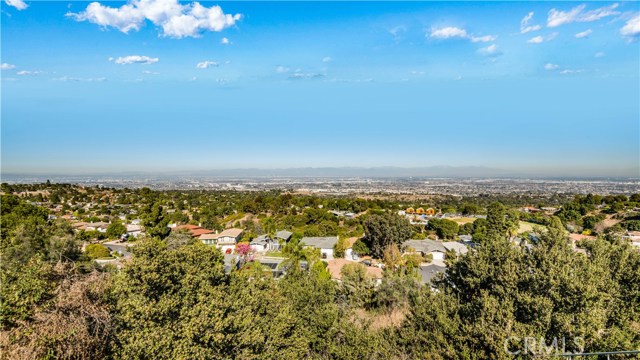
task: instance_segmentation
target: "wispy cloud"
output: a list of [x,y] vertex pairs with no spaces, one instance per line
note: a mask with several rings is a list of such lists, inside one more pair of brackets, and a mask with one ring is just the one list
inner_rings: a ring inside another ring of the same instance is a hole
[[528,43],[537,44],[544,42],[544,38],[541,36],[535,36],[527,41]]
[[605,56],[606,54],[604,52],[600,51],[601,52],[596,52],[594,55],[595,58],[600,58]]
[[407,27],[403,25],[398,25],[388,30],[391,35],[395,38],[399,38],[401,35],[407,31]]
[[29,7],[28,6],[24,1],[20,0],[5,0],[5,2],[6,4],[15,8],[18,10],[24,10]]
[[640,36],[640,12],[626,22],[624,26],[620,30],[620,34],[630,40],[637,40]]
[[328,57],[324,57],[322,60],[323,63],[328,63],[333,61],[333,59],[331,57],[327,56]]
[[42,71],[36,71],[23,70],[16,72],[17,75],[24,76],[34,76],[39,75],[43,73]]
[[499,47],[495,44],[491,44],[491,45],[482,48],[477,51],[481,55],[494,58],[503,54],[502,53],[498,48]]
[[575,69],[577,70],[569,69],[565,69],[561,71],[560,70],[560,74],[566,75],[571,74],[575,74],[584,72],[584,70],[582,69]]
[[138,31],[144,24],[146,20],[161,28],[161,35],[174,38],[193,37],[199,37],[202,32],[207,31],[218,32],[236,24],[241,18],[242,14],[225,14],[220,6],[206,7],[197,2],[183,5],[176,0],[131,0],[130,2],[119,7],[109,7],[97,2],[90,3],[84,11],[77,13],[67,13],[66,15],[78,21],[88,21],[104,28],[113,27],[124,33],[132,31]]
[[554,39],[558,36],[558,35],[557,31],[546,36],[536,36],[528,40],[527,43],[535,44],[539,44],[544,42],[546,41],[550,41]]
[[283,66],[277,66],[275,69],[276,73],[280,73],[280,74],[289,72],[291,70],[287,67]]
[[159,58],[153,58],[148,56],[132,55],[121,57],[115,58],[111,57],[107,59],[121,65],[128,64],[151,64],[159,62]]
[[542,26],[538,25],[529,25],[531,20],[534,16],[534,12],[530,12],[521,20],[520,27],[520,33],[522,34],[534,31],[540,30]]
[[324,74],[312,72],[304,72],[300,70],[296,70],[296,71],[288,76],[289,79],[309,79],[320,78],[324,76]]
[[62,76],[64,77],[55,78],[51,79],[55,81],[68,82],[102,82],[106,81],[106,77],[90,78],[84,78],[76,77]]
[[219,63],[214,61],[204,61],[197,63],[196,66],[199,69],[206,69],[210,67],[218,67],[219,65]]
[[160,73],[158,72],[146,70],[142,71],[143,74],[152,75],[159,75]]
[[614,10],[619,6],[615,2],[614,4],[589,11],[584,11],[587,5],[583,4],[577,6],[568,11],[561,11],[554,8],[549,11],[547,21],[547,27],[554,27],[575,22],[590,22],[595,21],[608,16],[617,15],[620,13]]
[[433,29],[428,36],[435,39],[465,39],[469,40],[473,42],[488,42],[493,41],[497,38],[491,35],[479,36],[474,36],[470,34],[464,29],[456,27],[442,27],[444,28]]
[[0,69],[3,70],[10,70],[15,69],[15,65],[14,65],[7,63],[3,63],[0,65]]
[[223,37],[220,41],[220,43],[224,45],[228,45],[232,43],[231,42],[227,37]]
[[550,63],[546,63],[544,66],[544,70],[557,73],[563,75],[575,74],[584,72],[586,70],[582,69],[574,69],[564,68],[557,64]]
[[591,34],[592,34],[592,30],[590,29],[583,31],[575,34],[575,38],[581,39],[586,38]]

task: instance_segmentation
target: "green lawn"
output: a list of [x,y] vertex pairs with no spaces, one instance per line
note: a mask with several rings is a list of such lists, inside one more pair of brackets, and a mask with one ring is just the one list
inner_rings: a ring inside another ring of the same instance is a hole
[[276,257],[283,258],[287,257],[281,252],[283,251],[268,251],[270,252],[266,252],[264,256],[271,257]]
[[519,225],[518,233],[530,232],[533,231],[533,227],[535,226],[542,227],[544,228],[545,226],[538,224],[522,221],[521,222],[520,220]]

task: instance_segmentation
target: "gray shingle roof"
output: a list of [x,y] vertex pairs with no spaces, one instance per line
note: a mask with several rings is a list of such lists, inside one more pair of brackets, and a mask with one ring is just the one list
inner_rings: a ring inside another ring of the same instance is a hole
[[292,235],[294,233],[285,230],[281,230],[276,232],[275,237],[281,239],[286,240],[288,241]]
[[442,242],[433,240],[426,239],[424,240],[408,240],[403,243],[404,247],[415,249],[413,250],[424,253],[430,253],[435,251],[439,251],[444,253],[448,250],[444,247]]
[[467,246],[462,243],[453,241],[449,242],[443,242],[442,245],[448,250],[454,250],[457,254],[461,255],[465,254],[469,251],[468,250]]
[[419,275],[420,273],[422,279],[422,283],[427,284],[431,284],[432,279],[437,275],[437,274],[442,273],[446,270],[446,267],[433,264],[425,266],[423,266],[419,267]]
[[333,249],[334,245],[337,243],[338,239],[335,235],[330,237],[303,237],[300,242],[308,246],[312,246],[321,249]]

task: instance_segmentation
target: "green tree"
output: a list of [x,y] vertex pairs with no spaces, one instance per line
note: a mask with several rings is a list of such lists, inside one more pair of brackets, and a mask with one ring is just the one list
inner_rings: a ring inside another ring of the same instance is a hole
[[413,228],[407,219],[396,214],[387,213],[382,215],[373,215],[367,218],[364,223],[365,236],[364,240],[371,251],[371,255],[378,258],[381,258],[385,249],[392,244],[399,245],[403,242],[411,238],[413,232]]
[[337,242],[334,246],[334,257],[337,258],[342,258],[345,256],[346,246],[346,240],[342,237],[340,237]]
[[88,244],[85,248],[85,255],[92,260],[94,260],[100,258],[109,257],[110,255],[110,250],[105,246],[101,244]]
[[370,254],[370,250],[366,243],[360,239],[358,239],[352,246],[352,251],[361,256],[365,256]]
[[119,221],[113,221],[107,228],[106,233],[109,239],[116,239],[121,237],[121,236],[127,232],[126,226]]
[[346,305],[353,307],[362,307],[369,304],[374,290],[375,285],[371,276],[367,273],[366,268],[363,264],[355,263],[351,263],[343,266],[340,273],[341,275],[341,280],[340,285],[337,290],[338,301]]
[[446,239],[452,239],[458,234],[459,230],[459,225],[455,222],[451,220],[447,219],[431,219],[429,222],[429,228],[436,231],[438,237]]

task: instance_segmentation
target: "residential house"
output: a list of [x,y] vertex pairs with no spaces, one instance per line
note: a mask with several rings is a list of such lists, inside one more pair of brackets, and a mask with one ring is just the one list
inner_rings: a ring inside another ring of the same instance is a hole
[[140,225],[127,224],[126,227],[126,236],[128,237],[130,236],[137,237],[142,233],[142,229]]
[[268,235],[260,235],[252,240],[250,244],[251,250],[258,252],[274,251],[280,249],[280,244],[277,239],[273,239]]
[[421,283],[431,285],[432,280],[439,274],[445,272],[446,268],[447,267],[435,264],[429,264],[431,265],[426,265],[418,267],[418,272],[421,278]]
[[208,233],[200,235],[199,238],[204,244],[209,245],[213,245],[221,249],[223,253],[228,254],[232,253],[237,243],[241,238],[243,231],[242,229],[234,228],[230,228],[232,229],[227,229],[218,234],[212,233]]
[[640,248],[640,231],[627,231],[627,234],[622,238],[628,238],[632,245],[637,247]]
[[192,237],[199,237],[206,234],[212,234],[215,232],[212,230],[208,230],[196,225],[186,224],[188,225],[182,225],[176,226],[171,230],[185,230],[189,232]]
[[460,242],[452,241],[448,242],[442,242],[442,244],[448,252],[449,251],[454,251],[456,254],[458,256],[466,254],[468,251],[468,247],[464,244]]
[[91,231],[97,230],[98,231],[104,233],[107,229],[109,225],[109,223],[105,222],[95,222],[91,223],[87,223],[84,227],[84,230]]
[[333,259],[334,251],[334,247],[338,240],[338,236],[330,236],[328,237],[303,237],[300,242],[304,245],[310,247],[314,247],[320,250],[322,259],[325,259],[329,260]]
[[283,242],[286,243],[290,240],[293,234],[294,233],[284,230],[279,230],[281,231],[276,231],[275,236],[275,240],[279,241],[277,242],[279,243]]
[[405,249],[405,253],[419,253],[423,256],[431,254],[434,260],[444,260],[445,254],[447,250],[441,241],[427,239],[422,240],[407,240],[402,244]]

